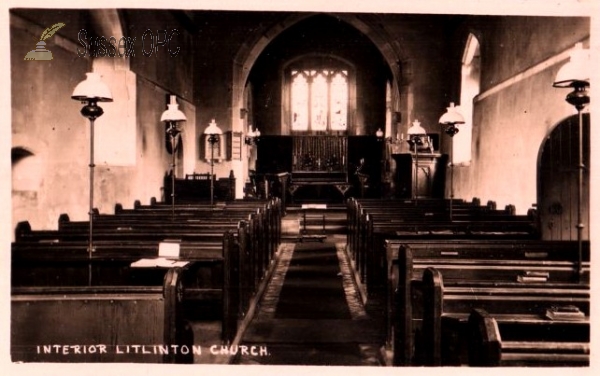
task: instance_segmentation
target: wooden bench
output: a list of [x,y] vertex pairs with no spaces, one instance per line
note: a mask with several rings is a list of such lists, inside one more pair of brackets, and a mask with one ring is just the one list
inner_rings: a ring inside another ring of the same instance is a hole
[[[94,250],[90,257],[87,243],[82,239],[78,242],[63,235],[63,241],[54,242],[17,242],[13,244],[13,285],[25,284],[30,286],[38,281],[43,285],[62,284],[82,284],[89,280],[98,285],[111,284],[113,280],[135,275],[135,282],[142,285],[148,280],[148,276],[140,277],[143,273],[137,269],[134,273],[130,267],[131,263],[141,258],[150,258],[158,256],[159,245],[165,237],[179,236],[180,244],[180,259],[191,263],[189,267],[193,270],[195,281],[206,281],[213,290],[218,291],[218,296],[223,302],[228,301],[228,307],[223,309],[223,339],[229,342],[235,336],[236,320],[250,304],[252,293],[256,291],[257,283],[264,274],[264,259],[269,257],[266,247],[257,248],[257,242],[250,242],[249,227],[243,222],[237,229],[236,234],[229,230],[222,230],[212,234],[193,233],[193,237],[185,238],[186,233],[176,232],[154,232],[147,230],[134,234],[107,232],[104,240],[95,239]],[[202,298],[206,301],[206,294],[202,294]]]
[[445,284],[443,276],[439,270],[430,267],[423,272],[423,315],[421,349],[424,364],[429,365],[463,364],[467,347],[465,340],[468,336],[467,324],[470,313],[475,309],[482,309],[494,315],[507,315],[514,318],[514,315],[522,315],[523,320],[557,322],[562,320],[551,320],[546,317],[546,311],[552,307],[574,307],[582,314],[582,321],[589,321],[590,303],[589,285],[576,283],[524,284],[516,282],[489,282],[471,281],[459,284]]
[[468,318],[468,357],[470,366],[479,367],[510,366],[528,367],[535,366],[551,367],[564,366],[568,367],[581,366],[590,366],[590,330],[589,319],[573,320],[552,320],[542,319],[525,315],[490,315],[485,309],[474,309]]
[[192,363],[194,347],[193,334],[182,313],[182,268],[173,268],[166,271],[163,284],[155,286],[125,286],[13,287],[11,297],[11,358],[13,362],[71,362]]
[[368,285],[369,272],[374,265],[381,264],[385,254],[381,252],[385,239],[473,239],[477,238],[488,239],[496,238],[517,239],[535,239],[539,238],[535,217],[532,213],[525,216],[515,216],[513,210],[497,211],[489,207],[496,207],[490,203],[485,207],[475,206],[471,203],[459,202],[455,214],[464,211],[465,215],[457,215],[454,220],[448,220],[447,200],[426,200],[417,206],[410,200],[391,200],[379,201],[350,199],[347,203],[348,211],[348,249],[363,282]]
[[[170,238],[174,238],[183,241],[211,240],[215,241],[221,239],[224,230],[236,230],[240,227],[242,222],[247,222],[248,236],[253,246],[252,252],[247,252],[247,256],[257,260],[259,267],[253,269],[257,277],[254,279],[258,282],[279,244],[281,227],[277,209],[268,208],[272,211],[266,211],[257,210],[248,216],[249,220],[239,221],[237,215],[224,219],[220,218],[216,220],[199,216],[191,219],[177,215],[174,219],[170,218],[170,214],[165,211],[160,211],[162,216],[158,214],[146,217],[142,214],[149,211],[142,211],[135,217],[116,215],[103,217],[94,223],[94,240],[100,240],[143,241],[147,240],[160,241]],[[32,231],[30,226],[27,222],[23,222],[18,225],[16,231],[16,238],[17,242],[28,241],[83,241],[89,237],[89,222],[85,221],[74,222],[69,220],[68,216],[62,215],[59,221],[59,231]],[[241,217],[245,218],[246,212],[239,212]]]
[[[547,241],[488,240],[448,240],[435,242],[423,240],[397,241],[388,241],[386,245],[387,259],[385,263],[387,270],[384,274],[388,276],[387,288],[388,338],[394,338],[395,360],[396,364],[411,364],[414,356],[414,337],[423,316],[423,295],[421,281],[424,271],[429,267],[435,267],[447,274],[447,282],[458,284],[462,281],[477,281],[489,283],[511,282],[526,285],[533,283],[568,283],[581,280],[577,272],[577,242]],[[585,242],[585,263],[583,281],[589,280],[589,242]]]
[[361,281],[366,284],[368,294],[376,293],[373,289],[385,282],[379,278],[386,275],[381,268],[385,263],[385,241],[390,240],[415,240],[422,239],[430,241],[436,241],[462,239],[467,240],[514,240],[525,241],[538,237],[530,232],[530,224],[526,222],[509,222],[502,228],[498,222],[483,220],[444,222],[440,223],[425,223],[413,224],[399,223],[375,224],[367,214],[364,226],[359,233],[358,243],[355,247],[356,251],[351,253],[361,277]]
[[65,215],[61,216],[58,230],[32,231],[28,223],[21,223],[16,230],[17,236],[13,248],[13,288],[74,288],[82,286],[103,288],[117,282],[142,288],[155,285],[163,276],[164,270],[131,267],[132,262],[144,258],[157,257],[160,242],[179,241],[180,260],[187,261],[182,299],[185,307],[198,306],[197,302],[220,301],[222,326],[222,341],[229,344],[236,335],[238,321],[244,316],[278,246],[280,238],[280,208],[278,198],[263,202],[233,203],[225,209],[207,209],[201,205],[188,204],[173,212],[171,207],[154,202],[152,207],[144,207],[136,202],[134,210],[123,211],[117,205],[114,216],[95,213],[93,253],[88,252],[89,221],[73,222]]
[[[12,269],[11,278],[13,287],[57,286],[104,286],[118,284],[141,286],[152,285],[162,281],[165,269],[161,267],[132,267],[133,263],[142,259],[156,259],[159,255],[159,243],[150,241],[141,242],[103,241],[94,244],[95,250],[90,255],[87,242],[41,243],[14,243],[12,250]],[[248,274],[243,274],[242,266],[249,263],[245,256],[243,239],[236,240],[233,233],[226,231],[219,242],[189,242],[180,244],[180,255],[175,261],[187,262],[184,268],[187,276],[184,280],[185,300],[190,302],[188,306],[197,305],[200,301],[207,306],[219,307],[223,342],[230,342],[237,332],[237,321],[250,298],[247,294],[253,285]]]

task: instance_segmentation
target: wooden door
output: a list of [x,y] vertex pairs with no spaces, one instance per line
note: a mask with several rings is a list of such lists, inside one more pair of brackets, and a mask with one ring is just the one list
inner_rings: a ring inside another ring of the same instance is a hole
[[[543,240],[577,240],[578,199],[578,169],[579,135],[578,116],[572,116],[558,124],[542,144],[538,164],[538,209]],[[583,168],[581,217],[584,225],[582,239],[589,239],[589,217],[590,213],[589,186],[590,151],[590,133],[589,114],[583,114]]]

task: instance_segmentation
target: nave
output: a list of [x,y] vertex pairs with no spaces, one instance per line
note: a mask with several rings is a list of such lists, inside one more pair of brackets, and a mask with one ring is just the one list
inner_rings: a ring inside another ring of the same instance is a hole
[[[290,206],[282,218],[278,199],[267,201],[234,201],[215,205],[182,203],[175,208],[158,202],[129,209],[116,208],[114,215],[95,214],[94,252],[90,254],[83,230],[89,224],[62,217],[58,231],[32,230],[26,222],[20,225],[12,250],[12,309],[11,352],[14,361],[304,365],[415,366],[589,366],[590,338],[589,242],[584,242],[579,255],[577,242],[538,240],[534,210],[525,216],[494,208],[493,202],[483,206],[477,201],[349,199],[345,208],[339,205],[309,204]],[[180,249],[178,257],[158,257],[166,246]],[[454,217],[448,221],[449,203]],[[166,241],[166,237],[179,239],[177,243]]]

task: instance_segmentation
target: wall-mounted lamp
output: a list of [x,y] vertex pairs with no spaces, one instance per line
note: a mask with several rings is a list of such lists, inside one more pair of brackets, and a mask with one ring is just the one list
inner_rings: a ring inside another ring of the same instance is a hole
[[582,44],[578,42],[571,52],[569,61],[559,70],[552,87],[574,89],[564,98],[567,102],[575,107],[578,113],[578,168],[577,183],[578,187],[577,196],[577,223],[576,227],[577,231],[578,253],[579,257],[578,264],[578,277],[581,277],[583,271],[582,266],[582,233],[584,226],[582,216],[583,176],[585,168],[583,161],[583,117],[582,112],[585,107],[590,101],[590,97],[587,89],[590,87],[590,53],[589,49],[583,49]]
[[[94,125],[95,119],[101,116],[104,112],[102,108],[98,106],[98,102],[113,102],[112,93],[106,84],[101,79],[100,75],[96,73],[86,73],[86,79],[78,84],[73,91],[71,98],[85,104],[80,113],[90,121],[90,161],[89,165],[90,171],[89,182],[90,180],[89,191],[89,227],[88,250],[89,259],[91,260],[93,250],[93,217],[94,211],[93,209],[94,203]],[[91,264],[90,260],[89,269],[89,284],[91,285],[92,281]]]
[[211,207],[214,203],[214,145],[219,142],[222,135],[222,131],[217,125],[215,119],[212,119],[208,126],[203,133],[207,136],[207,141],[210,145],[211,149],[210,168],[211,168],[210,177],[210,201]]
[[175,95],[171,95],[167,110],[162,113],[161,121],[166,123],[167,125],[166,133],[169,137],[171,148],[172,159],[171,168],[171,195],[172,217],[174,220],[175,196],[175,178],[176,156],[176,152],[179,142],[179,137],[182,130],[181,127],[181,123],[187,120],[187,119],[184,113],[178,109],[177,99]]
[[252,127],[251,124],[249,127],[249,131],[245,138],[245,144],[248,145],[252,145],[256,144],[259,140],[261,133],[259,129],[258,128],[254,131],[253,132]]
[[454,195],[453,182],[453,169],[454,171],[453,155],[452,151],[453,147],[453,138],[459,131],[457,125],[465,123],[464,117],[458,112],[453,102],[451,102],[446,112],[441,116],[438,123],[445,127],[444,132],[451,138],[451,142],[449,155],[450,163],[449,161],[450,173],[450,208],[449,215],[451,222],[453,219],[453,199]]
[[384,133],[381,128],[378,128],[375,134],[376,134],[377,140],[379,141],[383,141],[384,137]]

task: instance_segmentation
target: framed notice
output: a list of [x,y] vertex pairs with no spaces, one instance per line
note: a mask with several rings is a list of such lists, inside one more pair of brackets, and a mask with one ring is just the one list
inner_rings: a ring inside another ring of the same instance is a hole
[[242,158],[242,133],[240,132],[232,132],[231,137],[231,160],[241,160]]

